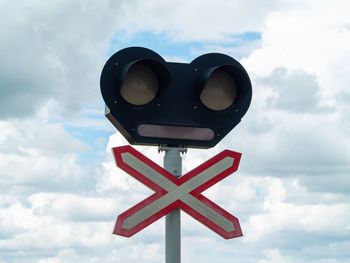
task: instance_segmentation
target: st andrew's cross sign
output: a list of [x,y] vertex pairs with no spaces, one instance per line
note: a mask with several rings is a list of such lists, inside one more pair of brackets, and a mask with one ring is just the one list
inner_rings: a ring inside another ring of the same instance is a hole
[[241,154],[230,150],[225,150],[186,174],[178,178],[164,169],[130,146],[115,147],[113,150],[117,166],[156,192],[150,196],[126,211],[119,215],[113,233],[124,236],[130,237],[178,207],[223,237],[227,239],[243,236],[238,219],[201,194],[205,190],[236,171],[240,162]]

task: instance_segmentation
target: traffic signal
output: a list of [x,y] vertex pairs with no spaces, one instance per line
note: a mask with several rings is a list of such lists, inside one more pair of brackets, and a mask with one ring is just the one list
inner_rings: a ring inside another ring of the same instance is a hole
[[167,62],[159,55],[153,51],[142,47],[130,47],[117,52],[107,61],[103,69],[100,82],[102,96],[106,105],[106,116],[117,129],[131,144],[146,145],[161,145],[209,148],[214,146],[238,124],[248,109],[251,101],[252,91],[250,80],[248,74],[239,62],[227,55],[216,53],[211,53],[200,56],[190,63],[181,63]]

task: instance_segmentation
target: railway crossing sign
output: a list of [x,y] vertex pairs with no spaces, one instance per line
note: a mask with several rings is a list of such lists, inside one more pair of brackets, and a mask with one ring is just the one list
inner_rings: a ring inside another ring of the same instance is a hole
[[237,171],[241,157],[241,153],[225,150],[210,159],[191,171],[178,178],[146,157],[130,146],[113,147],[113,152],[117,166],[151,189],[156,192],[118,216],[114,230],[114,234],[130,237],[154,222],[177,208],[180,208],[194,218],[226,239],[243,236],[238,219],[210,200],[200,193],[202,192],[236,171]]
[[100,81],[101,94],[105,103],[105,115],[117,130],[133,145],[141,145],[158,146],[159,151],[164,151],[164,169],[130,146],[112,148],[117,166],[156,192],[118,216],[113,233],[119,235],[130,237],[165,215],[165,263],[181,263],[181,253],[180,210],[182,210],[226,239],[238,237],[243,235],[237,218],[204,196],[202,192],[236,171],[242,154],[228,150],[223,151],[181,177],[182,163],[181,152],[186,152],[188,148],[198,148],[207,149],[215,146],[234,128],[238,125],[250,106],[252,95],[252,87],[248,73],[238,61],[228,55],[217,53],[207,53],[196,58],[189,63],[169,62],[152,50],[142,47],[128,47],[117,52],[108,59],[102,71]]

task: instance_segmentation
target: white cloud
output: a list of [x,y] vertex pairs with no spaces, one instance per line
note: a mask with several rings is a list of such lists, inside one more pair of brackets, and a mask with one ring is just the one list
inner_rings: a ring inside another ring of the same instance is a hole
[[120,201],[115,198],[103,198],[80,196],[72,194],[39,193],[31,196],[28,199],[31,204],[31,207],[35,215],[49,215],[63,219],[67,221],[108,221],[115,218],[115,213]]
[[67,189],[71,189],[82,181],[87,174],[88,170],[84,167],[78,164],[78,153],[86,151],[89,146],[75,139],[58,124],[51,124],[34,119],[18,121],[0,122],[0,126],[5,130],[0,139],[0,156],[1,160],[0,165],[0,182],[7,187],[4,191],[8,193],[19,187],[23,192],[29,191],[30,192],[36,189],[60,189],[62,191],[65,184],[70,183]]
[[32,119],[27,119],[7,121],[0,121],[0,129],[4,131],[0,137],[0,148],[2,153],[9,153],[35,157],[40,155],[47,156],[54,156],[87,151],[89,146],[73,138],[69,133],[65,131],[61,124],[48,123],[44,120],[41,120],[36,118]]
[[[349,22],[349,17],[342,14],[347,3],[344,1],[325,2],[309,1],[304,3],[308,8],[288,9],[278,12],[273,12],[269,14],[264,24],[262,39],[262,47],[254,51],[252,55],[243,62],[253,74],[266,75],[272,72],[274,68],[283,66],[293,70],[302,69],[309,73],[315,73],[320,81],[321,90],[325,92],[325,96],[333,95],[343,89],[348,79],[348,74],[344,74],[350,52],[349,43],[350,32],[348,28]],[[340,78],[334,74],[341,74]]]
[[258,85],[264,86],[264,89],[271,89],[274,95],[267,99],[268,106],[278,109],[298,113],[315,113],[313,112],[323,113],[332,109],[320,105],[320,92],[316,77],[301,70],[289,72],[284,68],[276,68],[268,77],[258,81]]
[[[131,33],[142,31],[165,32],[168,37],[175,41],[219,41],[223,42],[232,41],[234,34],[250,31],[261,31],[264,19],[269,11],[279,9],[282,4],[277,1],[264,1],[264,3],[257,1],[214,1],[193,1],[189,2],[184,0],[175,2],[173,1],[156,1],[139,1],[134,5],[127,5],[126,14],[121,26]],[[129,13],[133,15],[128,17]]]
[[2,215],[2,219],[8,224],[4,226],[14,226],[22,230],[11,238],[0,240],[0,244],[3,249],[14,250],[20,246],[23,250],[34,249],[39,249],[46,250],[74,246],[79,244],[88,247],[100,246],[109,243],[111,230],[110,222],[95,222],[88,224],[81,222],[70,223],[49,215],[37,215],[33,213],[32,209],[26,208],[19,204],[15,204],[4,210],[4,215]]
[[0,30],[5,33],[1,35],[0,48],[3,52],[0,64],[1,87],[1,118],[27,116],[38,110],[38,106],[53,98],[61,104],[60,113],[69,115],[75,112],[84,104],[95,104],[101,101],[96,100],[99,96],[99,76],[108,51],[109,40],[118,26],[119,14],[123,12],[123,2],[113,3],[108,1],[90,2],[72,1],[68,2],[57,0],[49,3],[43,3],[39,1],[18,1],[14,4],[10,1],[2,1],[0,14],[4,22],[0,26]]
[[317,202],[314,204],[295,204],[284,201],[286,194],[286,189],[283,185],[281,179],[270,179],[271,183],[267,189],[267,193],[264,198],[263,205],[265,211],[257,214],[251,215],[245,227],[247,229],[245,242],[256,242],[266,237],[273,232],[285,231],[296,232],[315,233],[326,236],[330,234],[335,234],[345,237],[345,230],[347,225],[350,220],[350,214],[347,212],[350,208],[349,204],[343,203],[331,204],[327,205]]
[[280,250],[274,249],[270,249],[272,250],[268,250],[264,251],[265,256],[266,254],[267,259],[259,260],[258,259],[257,263],[291,263],[293,262],[291,258],[287,257],[285,257],[278,251]]

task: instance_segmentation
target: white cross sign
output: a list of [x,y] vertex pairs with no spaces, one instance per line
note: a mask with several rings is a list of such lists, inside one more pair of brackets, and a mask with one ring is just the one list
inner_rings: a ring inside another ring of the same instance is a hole
[[241,154],[229,150],[225,150],[186,174],[178,178],[164,169],[130,146],[113,147],[113,151],[117,166],[132,176],[156,192],[150,196],[126,211],[119,215],[113,233],[124,236],[130,237],[157,220],[177,208],[181,209],[223,237],[227,239],[243,236],[238,219],[202,195],[202,192],[236,171],[240,162]]

